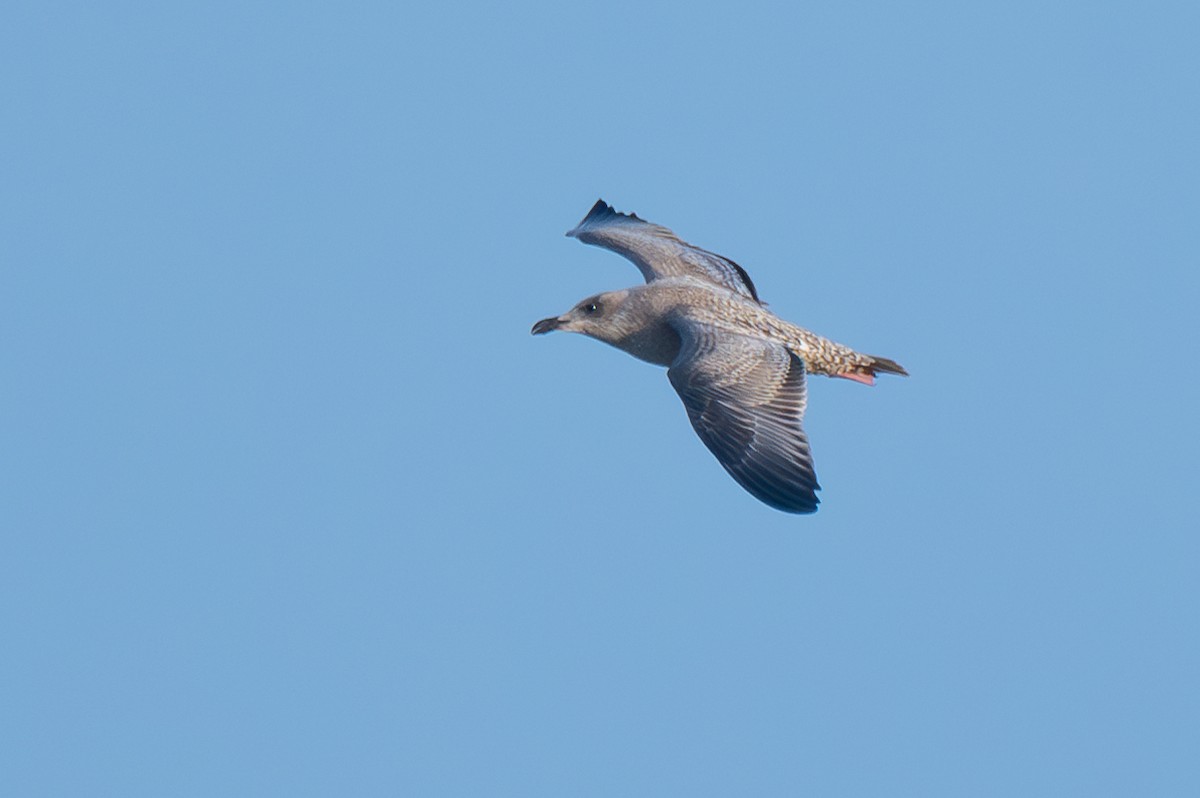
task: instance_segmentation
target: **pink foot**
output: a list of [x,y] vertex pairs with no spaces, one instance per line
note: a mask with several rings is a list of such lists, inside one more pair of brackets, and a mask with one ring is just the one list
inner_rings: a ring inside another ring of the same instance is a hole
[[833,376],[850,380],[869,386],[873,386],[874,382],[874,376],[870,374],[865,374],[853,372],[834,374]]

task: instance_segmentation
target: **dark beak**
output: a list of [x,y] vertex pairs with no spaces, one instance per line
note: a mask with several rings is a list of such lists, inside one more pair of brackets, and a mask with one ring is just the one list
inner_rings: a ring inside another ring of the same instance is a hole
[[532,328],[531,333],[534,335],[544,334],[555,330],[560,326],[560,322],[558,318],[547,318],[537,322]]

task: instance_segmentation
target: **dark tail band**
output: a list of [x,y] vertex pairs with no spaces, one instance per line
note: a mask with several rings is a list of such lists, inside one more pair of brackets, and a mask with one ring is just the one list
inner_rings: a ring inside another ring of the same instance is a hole
[[893,360],[871,355],[872,362],[870,367],[873,371],[908,376],[908,372],[900,365]]

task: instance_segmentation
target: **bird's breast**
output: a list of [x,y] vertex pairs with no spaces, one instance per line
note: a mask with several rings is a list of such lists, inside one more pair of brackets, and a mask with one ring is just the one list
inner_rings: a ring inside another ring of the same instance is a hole
[[636,358],[661,366],[671,366],[680,350],[681,342],[679,335],[664,319],[644,327],[614,342],[614,345]]

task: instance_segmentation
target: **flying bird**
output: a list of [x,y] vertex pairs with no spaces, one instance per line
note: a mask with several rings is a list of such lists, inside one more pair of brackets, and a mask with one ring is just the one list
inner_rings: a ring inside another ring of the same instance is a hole
[[647,284],[587,297],[564,314],[538,321],[530,331],[536,335],[558,330],[583,334],[614,346],[642,360],[668,368],[668,378],[682,400],[694,430],[728,473],[748,492],[771,507],[790,513],[813,513],[818,508],[818,486],[808,440],[801,424],[807,401],[806,372],[844,378],[871,385],[877,373],[908,375],[894,360],[860,353],[781,319],[765,308],[747,272],[732,260],[684,242],[669,229],[615,210],[601,199],[567,236],[620,254],[636,264]]

